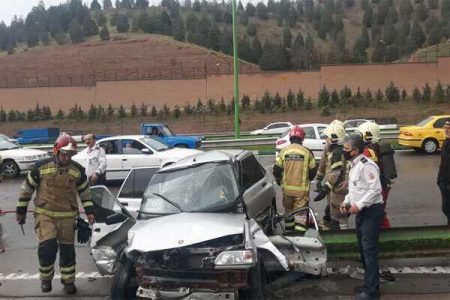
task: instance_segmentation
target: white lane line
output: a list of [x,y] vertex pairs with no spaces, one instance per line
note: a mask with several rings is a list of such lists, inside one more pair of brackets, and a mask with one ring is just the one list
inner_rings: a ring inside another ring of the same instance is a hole
[[[0,280],[34,280],[39,279],[39,273],[32,274],[28,273],[16,273],[4,274],[0,273]],[[83,272],[79,272],[75,275],[77,279],[86,279],[109,278],[113,276],[111,275],[107,275],[103,276],[96,272],[87,273]],[[54,277],[55,279],[59,279],[61,278],[61,274],[57,273],[56,273]]]

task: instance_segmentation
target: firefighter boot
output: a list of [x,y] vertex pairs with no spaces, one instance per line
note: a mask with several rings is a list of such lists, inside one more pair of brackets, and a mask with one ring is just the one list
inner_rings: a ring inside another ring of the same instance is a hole
[[43,293],[47,293],[52,291],[52,285],[51,280],[41,280],[41,290]]
[[67,294],[75,294],[77,291],[75,284],[73,282],[71,283],[64,283],[64,290],[65,290]]

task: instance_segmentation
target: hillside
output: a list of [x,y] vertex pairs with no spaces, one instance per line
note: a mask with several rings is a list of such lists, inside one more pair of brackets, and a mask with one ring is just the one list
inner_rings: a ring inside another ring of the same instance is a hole
[[[111,71],[113,75],[104,75],[105,79],[114,79],[115,73],[133,69],[153,69],[146,75],[125,75],[144,79],[151,78],[162,72],[168,72],[158,77],[169,77],[169,70],[176,68],[182,75],[186,68],[193,78],[205,70],[209,73],[231,71],[230,58],[216,53],[232,54],[231,25],[231,8],[229,2],[222,2],[163,0],[160,6],[150,8],[147,0],[118,0],[112,5],[111,0],[92,0],[90,7],[84,6],[80,0],[71,0],[64,4],[47,7],[40,5],[34,7],[24,20],[15,18],[9,25],[0,22],[0,73],[9,77],[32,77],[71,74],[81,74]],[[245,61],[259,65],[263,70],[316,69],[321,64],[379,62],[406,60],[415,52],[422,48],[444,43],[450,36],[450,1],[442,0],[334,0],[320,1],[310,0],[292,1],[286,0],[270,1],[243,4],[239,1],[238,10],[239,36],[239,56]],[[258,70],[249,66],[247,71]],[[154,33],[168,37],[155,37]],[[193,47],[187,43],[195,44],[201,47]]]

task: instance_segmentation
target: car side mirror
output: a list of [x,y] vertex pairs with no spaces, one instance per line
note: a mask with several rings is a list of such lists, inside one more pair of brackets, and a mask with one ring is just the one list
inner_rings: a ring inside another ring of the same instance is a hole
[[144,154],[152,154],[150,150],[148,148],[144,148],[140,151]]
[[105,218],[105,224],[108,225],[116,224],[124,222],[127,218],[127,216],[121,213],[117,212],[113,214]]

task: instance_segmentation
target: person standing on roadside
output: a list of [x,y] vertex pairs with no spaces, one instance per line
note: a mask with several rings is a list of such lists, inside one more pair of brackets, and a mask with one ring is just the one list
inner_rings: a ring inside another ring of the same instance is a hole
[[92,132],[82,137],[87,146],[81,153],[86,158],[84,168],[85,166],[86,174],[91,185],[106,185],[106,172],[107,164],[106,157],[104,149],[96,144],[96,137]]
[[444,128],[445,140],[441,150],[441,160],[437,180],[437,184],[440,189],[442,197],[442,210],[445,215],[447,219],[447,225],[450,225],[450,120],[446,120],[444,124]]
[[358,300],[367,299],[379,299],[380,295],[379,288],[380,279],[378,253],[379,255],[379,236],[384,215],[381,183],[380,178],[380,172],[377,164],[363,155],[364,143],[361,134],[353,134],[345,137],[344,142],[344,155],[346,159],[351,161],[351,168],[349,174],[349,190],[340,208],[342,214],[350,213],[356,215],[356,230],[359,249],[364,271],[364,286],[355,289],[356,294],[354,298]]

